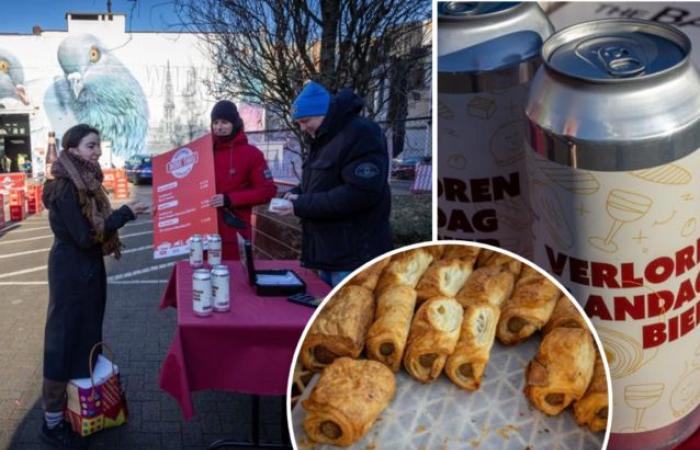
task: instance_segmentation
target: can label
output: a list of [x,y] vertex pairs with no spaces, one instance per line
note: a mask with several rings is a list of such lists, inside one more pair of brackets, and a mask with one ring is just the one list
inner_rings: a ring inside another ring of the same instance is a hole
[[190,239],[190,247],[189,260],[190,266],[195,267],[201,266],[203,263],[203,244],[201,239]]
[[439,149],[438,176],[438,233],[440,238],[473,240],[502,247],[527,257],[531,256],[531,239],[529,230],[531,218],[527,201],[524,154],[525,120],[524,109],[529,83],[494,89],[490,91],[465,94],[439,93],[438,102]]
[[212,274],[212,285],[213,305],[214,311],[221,312],[228,311],[230,308],[229,285],[229,275],[227,271],[222,273],[218,272]]
[[635,433],[657,429],[676,422],[693,411],[700,403],[700,291],[700,172],[693,173],[688,168],[700,167],[700,150],[672,163],[647,169],[621,172],[608,172],[579,170],[553,163],[530,150],[527,154],[530,196],[534,215],[534,259],[567,287],[592,319],[604,346],[610,367],[613,385],[614,413],[613,433]]
[[211,314],[213,306],[212,303],[212,287],[211,278],[205,278],[203,279],[194,277],[193,280],[193,310],[196,315],[201,316],[207,316]]
[[207,261],[209,265],[213,266],[221,264],[222,250],[222,243],[220,238],[218,235],[214,235],[208,239]]

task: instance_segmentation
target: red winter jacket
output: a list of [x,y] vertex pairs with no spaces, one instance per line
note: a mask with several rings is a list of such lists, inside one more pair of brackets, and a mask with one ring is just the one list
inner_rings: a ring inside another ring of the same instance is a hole
[[[268,203],[275,196],[277,190],[263,155],[259,149],[249,144],[245,133],[242,129],[233,138],[213,136],[214,150],[215,184],[217,194],[225,194],[230,202],[231,208],[239,218],[246,222],[250,228],[253,205]],[[218,211],[218,228],[222,239],[224,259],[238,259],[237,240],[237,230],[231,227],[224,222],[223,206]],[[252,233],[249,228],[241,234],[249,239]]]

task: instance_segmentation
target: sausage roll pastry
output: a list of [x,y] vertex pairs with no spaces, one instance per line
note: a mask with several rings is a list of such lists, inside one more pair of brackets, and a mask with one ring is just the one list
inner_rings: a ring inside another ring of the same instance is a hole
[[324,370],[308,399],[301,403],[308,413],[303,425],[308,437],[315,442],[341,446],[347,446],[357,441],[368,431],[382,411],[386,408],[395,393],[396,385],[394,374],[384,365],[378,362],[369,360],[357,360],[343,357],[336,360]]
[[416,302],[416,291],[412,288],[401,284],[387,289],[377,300],[375,319],[367,334],[366,341],[366,349],[368,357],[381,362],[385,364],[395,372],[399,370],[407,341]]
[[434,297],[421,305],[417,311],[410,329],[409,337],[404,357],[404,366],[409,374],[419,381],[425,383],[435,380],[441,373],[447,358],[454,350],[459,338],[460,328],[463,316],[463,309],[454,298],[440,297]]
[[459,387],[469,390],[474,390],[478,389],[489,358],[490,351],[493,345],[500,311],[498,307],[486,302],[472,303],[465,305],[459,340],[454,352],[447,359],[445,370],[448,377]]
[[370,291],[374,290],[381,274],[384,269],[390,262],[390,258],[386,257],[376,262],[363,270],[350,279],[347,284],[350,285],[356,285],[364,287]]
[[462,259],[466,261],[473,261],[476,265],[477,258],[481,248],[472,246],[464,245],[444,245],[445,249],[441,259],[454,259],[452,258]]
[[550,319],[543,329],[543,333],[548,333],[553,329],[558,327],[577,328],[588,330],[588,327],[583,316],[582,315],[567,296],[562,294],[558,300],[552,314]]
[[549,321],[557,301],[561,293],[557,287],[544,276],[530,266],[525,265],[515,285],[512,296],[501,305],[501,317],[498,325],[497,336],[502,343],[508,345],[516,344],[526,339],[542,327]]
[[419,303],[436,296],[454,297],[464,284],[469,276],[472,272],[474,262],[457,259],[442,259],[434,262],[430,265],[421,278],[416,287],[417,294]]
[[400,253],[392,256],[391,260],[382,273],[377,284],[375,291],[375,295],[380,296],[389,286],[402,285],[406,285],[410,287],[415,288],[421,277],[435,257],[430,252],[423,248],[419,248]]
[[482,251],[478,253],[477,266],[478,267],[499,266],[513,273],[517,277],[521,271],[522,263],[519,261],[505,254],[495,251],[486,249],[482,249]]
[[491,266],[477,269],[472,272],[462,289],[457,293],[456,298],[459,303],[464,306],[481,302],[487,302],[495,306],[500,308],[504,301],[511,296],[515,281],[515,277],[512,273],[497,266]]
[[603,362],[599,354],[597,354],[592,379],[590,385],[582,398],[574,403],[574,412],[577,423],[582,426],[587,425],[592,432],[599,432],[606,429],[609,409],[607,384]]
[[349,356],[355,358],[359,356],[364,346],[366,333],[373,320],[374,314],[374,298],[370,290],[362,287],[350,285],[344,287],[339,290],[317,316],[306,337],[301,351],[302,363],[308,370],[319,371],[339,356]]
[[593,374],[596,352],[592,339],[587,330],[572,328],[556,328],[545,336],[540,345],[538,353],[534,360],[530,362],[526,372],[526,383],[524,392],[536,408],[549,415],[557,415],[566,408],[574,401],[582,398],[588,388]]

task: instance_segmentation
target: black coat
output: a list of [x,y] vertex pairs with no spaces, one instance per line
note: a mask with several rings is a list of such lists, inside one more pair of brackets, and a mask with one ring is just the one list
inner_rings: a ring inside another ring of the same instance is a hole
[[[94,230],[90,222],[81,213],[77,189],[72,181],[63,178],[46,182],[43,199],[45,205],[49,210],[49,222],[55,238],[48,259],[49,299],[44,346],[44,377],[56,381],[62,381],[89,376],[89,353],[94,344],[102,340],[102,327],[106,298],[106,272],[101,247],[94,239]],[[105,232],[115,232],[130,220],[136,219],[131,210],[125,205],[111,214],[105,224]]]
[[392,240],[389,219],[391,204],[391,195],[388,180],[389,161],[385,138],[379,126],[371,120],[358,116],[363,106],[363,100],[350,90],[343,90],[332,100],[323,122],[310,143],[310,152],[303,164],[302,183],[292,191],[300,195],[293,203],[295,214],[302,219],[302,265],[316,269],[332,271],[352,270],[373,258],[392,249]]

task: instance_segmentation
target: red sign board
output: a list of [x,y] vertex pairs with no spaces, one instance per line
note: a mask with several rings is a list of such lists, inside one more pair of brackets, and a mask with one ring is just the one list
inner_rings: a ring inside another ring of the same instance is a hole
[[216,209],[209,206],[209,201],[215,193],[214,166],[211,135],[209,134],[186,145],[156,156],[152,158],[153,172],[153,204],[156,211],[154,218],[154,259],[189,253],[188,238],[195,234],[208,234],[217,233],[217,220]]
[[20,189],[24,190],[26,181],[26,174],[22,172],[16,173],[4,173],[0,174],[0,194],[9,195],[10,191],[14,189]]

